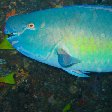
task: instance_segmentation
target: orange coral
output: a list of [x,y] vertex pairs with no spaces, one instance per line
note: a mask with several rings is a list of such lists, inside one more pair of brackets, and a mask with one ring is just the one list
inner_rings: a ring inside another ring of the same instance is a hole
[[11,10],[11,11],[6,14],[6,18],[7,20],[10,16],[14,16],[16,14],[16,10],[14,9]]

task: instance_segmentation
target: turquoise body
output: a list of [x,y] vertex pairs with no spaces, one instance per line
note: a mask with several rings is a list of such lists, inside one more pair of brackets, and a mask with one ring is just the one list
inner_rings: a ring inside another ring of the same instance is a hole
[[[13,33],[13,35],[8,38],[8,40],[13,46],[13,47],[26,56],[36,60],[43,63],[60,68],[64,70],[73,75],[75,75],[81,77],[88,77],[87,72],[112,72],[112,7],[110,6],[68,6],[70,7],[56,8],[33,12],[28,14],[16,15],[8,18],[7,23],[6,21],[5,33],[8,34]],[[33,27],[29,27],[29,25],[33,25]]]

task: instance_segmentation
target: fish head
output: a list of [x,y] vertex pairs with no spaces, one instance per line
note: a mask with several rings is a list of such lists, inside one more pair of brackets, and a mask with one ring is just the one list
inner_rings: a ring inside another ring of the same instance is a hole
[[[33,12],[33,13],[18,15],[13,16],[8,18],[8,21],[7,19],[6,24],[4,32],[9,35],[8,40],[12,45],[13,47],[23,54],[34,59],[39,60],[47,59],[47,58],[53,49],[56,44],[57,40],[54,44],[52,41],[52,39],[49,39],[53,36],[51,35],[50,37],[46,26],[48,26],[47,21],[49,21],[49,19],[47,20],[37,12]],[[43,25],[43,21],[45,21],[47,25]]]
[[33,37],[34,39],[36,35],[37,38],[37,28],[38,30],[37,25],[38,22],[35,22],[35,18],[34,20],[33,17],[28,15],[29,14],[24,14],[26,15],[18,15],[9,17],[7,21],[6,22],[5,31],[4,29],[5,34],[8,34],[9,38],[7,38],[9,42],[14,46],[12,47],[16,47],[17,46],[17,42],[19,42],[19,46],[21,42],[23,42],[27,41],[27,43],[32,41],[31,40]]

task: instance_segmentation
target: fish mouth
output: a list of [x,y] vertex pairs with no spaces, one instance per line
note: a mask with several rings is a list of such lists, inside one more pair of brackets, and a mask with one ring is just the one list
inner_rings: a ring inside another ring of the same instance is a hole
[[10,39],[18,35],[18,33],[9,33],[5,35],[9,36],[6,38],[9,39]]
[[8,38],[9,38],[16,35],[13,33],[9,33],[11,34],[7,34]]
[[18,42],[19,42],[17,38],[18,36],[18,34],[16,33],[10,33],[6,34],[7,36],[7,40],[11,43],[13,47],[16,47]]
[[16,36],[17,34],[18,36],[18,33],[8,30],[8,28],[5,28],[4,30],[4,34],[8,36],[7,39],[8,37],[8,39]]

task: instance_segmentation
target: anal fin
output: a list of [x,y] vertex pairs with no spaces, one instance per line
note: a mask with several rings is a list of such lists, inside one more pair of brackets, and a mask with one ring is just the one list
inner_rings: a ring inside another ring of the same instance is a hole
[[89,73],[89,72],[77,70],[64,70],[71,74],[79,77],[90,77],[85,73]]

